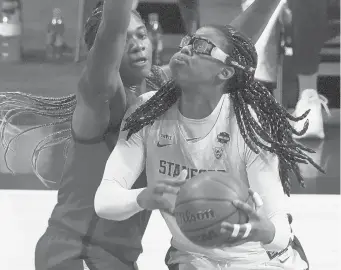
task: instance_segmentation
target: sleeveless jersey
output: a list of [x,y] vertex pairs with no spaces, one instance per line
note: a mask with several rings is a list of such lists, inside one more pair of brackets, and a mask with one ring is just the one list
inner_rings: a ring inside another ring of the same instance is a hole
[[[197,141],[189,142],[186,139],[180,128],[178,118],[178,104],[174,105],[151,126],[145,127],[143,131],[143,135],[146,146],[146,166],[148,185],[166,177],[176,177],[185,168],[188,172],[188,179],[200,173],[208,171],[220,171],[229,173],[249,186],[244,158],[244,154],[247,147],[240,133],[232,107],[228,95],[223,95],[223,101],[222,108],[216,122],[211,124],[213,127],[206,136]],[[172,245],[177,249],[184,252],[190,252],[203,254],[212,258],[225,260],[230,258],[232,260],[246,259],[257,260],[268,260],[265,249],[258,243],[246,243],[237,247],[218,249],[219,248],[209,249],[203,248],[193,244],[182,234],[173,216],[165,212],[161,212],[173,236]]]
[[[110,253],[118,257],[128,261],[136,261],[139,255],[142,251],[141,241],[150,216],[150,211],[143,211],[133,216],[127,220],[119,222],[102,219],[97,216],[94,209],[94,197],[102,178],[106,162],[110,154],[106,144],[103,142],[91,145],[86,145],[73,141],[70,147],[67,158],[63,176],[58,193],[58,201],[52,213],[49,223],[49,227],[54,227],[60,230],[65,230],[72,233],[77,237],[82,237],[84,244],[91,243],[99,245]],[[146,186],[146,180],[144,175],[138,179],[133,188],[140,188]]]
[[[123,221],[112,221],[99,218],[95,212],[94,207],[94,202],[95,194],[101,182],[107,160],[112,149],[108,150],[108,145],[104,139],[98,143],[86,144],[73,139],[69,148],[59,189],[57,203],[49,220],[49,226],[72,233],[77,237],[81,236],[85,245],[90,243],[99,245],[110,253],[122,260],[135,262],[142,251],[141,241],[150,217],[151,211],[142,211],[128,219]],[[152,89],[160,85],[157,78],[153,79],[153,76],[158,77],[156,73],[160,71],[153,67],[153,74],[147,82],[148,89]],[[142,188],[146,186],[146,176],[143,172],[132,188]],[[117,138],[109,138],[117,136],[113,132],[109,132],[106,137],[107,141],[115,141]]]

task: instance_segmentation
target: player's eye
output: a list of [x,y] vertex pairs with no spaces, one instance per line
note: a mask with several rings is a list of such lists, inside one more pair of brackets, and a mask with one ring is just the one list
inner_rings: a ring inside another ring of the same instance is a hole
[[147,38],[148,36],[148,34],[146,30],[142,30],[138,32],[137,31],[137,36],[138,38],[143,40]]

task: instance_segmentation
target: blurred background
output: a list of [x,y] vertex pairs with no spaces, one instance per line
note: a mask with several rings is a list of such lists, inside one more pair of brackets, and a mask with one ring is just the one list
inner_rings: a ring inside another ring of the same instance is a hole
[[[36,95],[57,96],[67,95],[75,92],[79,75],[83,67],[87,52],[83,43],[83,26],[98,0],[0,0],[1,13],[0,28],[0,92],[7,91],[22,91]],[[317,151],[314,157],[324,165],[328,174],[321,175],[308,166],[305,170],[312,170],[309,176],[307,189],[302,189],[294,185],[293,189],[294,193],[320,193],[327,194],[340,192],[340,157],[339,153],[340,145],[339,135],[340,95],[339,1],[327,0],[320,1],[329,1],[328,18],[330,24],[331,38],[326,42],[321,51],[321,61],[318,72],[317,87],[318,92],[326,97],[331,114],[330,118],[323,110],[326,137],[325,140],[310,140],[305,142]],[[177,49],[180,39],[186,32],[184,23],[176,0],[141,0],[137,8],[145,21],[149,22],[149,14],[154,13],[158,14],[158,21],[161,29],[163,48],[160,54],[161,63],[166,63],[170,57]],[[18,174],[11,175],[4,164],[2,150],[0,146],[0,189],[42,189],[46,188],[33,176],[30,166],[30,156],[32,152],[33,142],[44,136],[40,132],[33,132],[17,142],[16,147],[27,149],[26,154],[19,156],[9,152],[9,163]],[[292,25],[288,25],[282,38],[278,39],[278,43],[285,41],[285,52],[277,51],[282,57],[280,75],[282,80],[279,84],[281,102],[287,109],[292,110],[295,106],[299,98],[298,81],[291,50],[292,36]],[[199,3],[200,25],[211,23],[227,24],[235,18],[242,10],[242,4],[246,0],[201,0]],[[43,158],[43,171],[49,172],[49,177],[57,180],[60,176],[62,161],[61,149],[47,150]],[[28,115],[17,120],[24,126],[30,125],[37,120]],[[57,37],[54,41],[57,46],[56,55],[53,55],[51,46],[54,33]]]
[[[11,91],[21,91],[37,95],[58,97],[75,93],[80,73],[84,66],[87,52],[83,43],[83,26],[98,0],[0,0],[0,92]],[[317,80],[317,92],[327,98],[330,116],[322,109],[325,139],[311,139],[303,141],[317,152],[310,156],[326,170],[326,174],[319,173],[309,165],[301,167],[307,186],[304,190],[294,180],[292,189],[294,212],[298,214],[298,229],[303,233],[312,222],[317,229],[326,219],[333,224],[341,218],[337,214],[340,209],[339,201],[340,189],[340,33],[340,2],[332,0],[319,0],[328,2],[328,30],[331,34],[321,49]],[[34,144],[51,131],[48,129],[30,132],[15,143],[14,149],[20,149],[20,155],[10,150],[7,163],[16,174],[11,174],[6,165],[3,156],[4,150],[0,145],[0,214],[9,217],[10,222],[0,224],[0,233],[5,236],[10,232],[20,238],[26,239],[28,244],[18,246],[13,239],[6,249],[18,249],[25,253],[26,259],[32,260],[35,240],[44,230],[51,208],[55,202],[55,191],[49,191],[33,174],[30,162]],[[160,64],[167,62],[172,54],[176,51],[180,40],[187,30],[176,0],[141,0],[137,8],[146,22],[150,21],[149,14],[156,13],[161,35],[162,49],[158,54]],[[292,113],[300,97],[297,73],[293,59],[293,21],[284,28],[278,41],[278,65],[276,98]],[[227,24],[242,12],[243,0],[199,0],[199,17],[200,25],[211,23]],[[63,163],[63,149],[57,147],[46,150],[40,159],[40,169],[45,177],[58,182],[61,175]],[[336,246],[322,256],[315,256],[313,249],[317,240],[324,246],[331,245],[327,236],[313,239],[310,234],[302,237],[304,243],[314,240],[307,251],[313,261],[323,259],[323,263],[317,261],[313,262],[319,266],[311,269],[325,269],[338,270],[334,261],[338,259]],[[28,114],[15,121],[22,127],[32,126],[36,119]],[[20,231],[18,225],[27,221],[27,231]],[[12,254],[11,261],[21,266],[19,258]],[[10,265],[3,267],[0,261],[0,268],[6,270],[18,269]],[[156,221],[152,226],[155,230],[159,228]],[[27,270],[26,262],[23,258],[22,264]],[[151,244],[149,249],[158,252]],[[32,233],[33,237],[28,236],[27,232]],[[336,236],[330,231],[331,238]]]

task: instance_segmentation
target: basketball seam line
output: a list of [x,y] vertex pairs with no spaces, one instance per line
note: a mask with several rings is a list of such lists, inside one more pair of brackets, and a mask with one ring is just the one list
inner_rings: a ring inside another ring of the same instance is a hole
[[232,203],[233,200],[227,199],[228,198],[224,199],[210,198],[204,197],[206,198],[202,197],[204,198],[199,198],[191,199],[184,201],[179,204],[176,205],[176,207],[181,206],[183,204],[187,204],[185,203],[191,202],[203,200],[208,201],[206,200],[215,201],[228,201]]
[[[213,181],[226,187],[231,191],[238,197],[238,193],[232,188],[228,185],[222,182],[218,181],[214,179],[212,179]],[[175,207],[179,207],[178,206],[192,201],[200,200],[204,200],[203,199],[207,200],[207,198],[198,198],[196,199],[190,199],[186,201],[181,202],[181,203],[176,205]],[[210,197],[210,200],[215,201],[231,201],[232,203],[232,200],[226,199],[216,199],[212,198],[212,200]]]
[[[246,198],[246,202],[245,200],[244,203],[247,203],[249,200],[251,196],[249,193],[247,200]],[[227,239],[225,240],[228,241],[231,239],[232,235],[233,234],[229,235]],[[240,224],[240,220],[241,216],[239,214],[239,219],[238,224]],[[249,220],[249,217],[248,218]]]

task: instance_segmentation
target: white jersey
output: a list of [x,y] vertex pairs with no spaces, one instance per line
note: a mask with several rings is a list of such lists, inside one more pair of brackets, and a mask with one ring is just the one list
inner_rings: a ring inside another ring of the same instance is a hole
[[[221,109],[215,124],[207,136],[197,141],[187,141],[185,136],[179,125],[178,116],[178,106],[176,104],[171,108],[146,131],[146,167],[148,183],[154,182],[165,177],[177,177],[183,169],[187,169],[189,178],[206,171],[215,171],[228,172],[245,183],[248,187],[248,181],[244,159],[245,144],[240,134],[234,115],[231,111],[230,100],[227,95],[224,95]],[[263,247],[258,243],[247,243],[237,247],[222,249],[205,249],[191,243],[181,232],[176,222],[175,217],[167,213],[161,212],[173,236],[172,245],[179,250],[189,252],[205,254],[210,257],[225,258],[235,258],[255,255],[258,256],[263,255],[265,260],[268,259],[267,255]]]
[[[233,262],[245,266],[240,269],[254,269],[250,265],[261,265],[270,263],[266,251],[280,251],[287,247],[292,233],[287,219],[286,198],[281,183],[278,170],[278,158],[273,154],[263,151],[256,155],[247,145],[241,135],[231,103],[229,95],[224,95],[213,113],[214,117],[207,118],[212,121],[211,125],[203,124],[203,128],[209,129],[199,139],[189,140],[184,128],[183,122],[179,118],[178,103],[174,105],[151,125],[146,126],[126,140],[127,132],[121,132],[118,142],[107,163],[103,178],[116,183],[111,189],[110,197],[118,197],[111,205],[111,211],[121,218],[128,218],[141,209],[136,204],[137,191],[127,191],[133,184],[146,166],[148,186],[163,179],[178,176],[183,169],[187,169],[189,178],[206,171],[218,171],[227,172],[244,183],[261,196],[263,203],[261,210],[274,224],[276,231],[273,241],[269,244],[263,245],[257,242],[249,242],[235,247],[217,248],[204,248],[194,244],[185,237],[177,225],[175,217],[165,212],[161,212],[173,236],[172,245],[178,250],[175,260],[180,261],[184,257],[187,261],[189,254],[200,254],[216,261],[227,262]],[[296,267],[297,254],[290,250],[291,260],[287,260],[288,269],[304,269],[305,265]],[[151,92],[140,97],[140,105],[152,96]],[[131,113],[136,107],[129,109],[127,114]],[[171,198],[175,204],[175,195]]]

